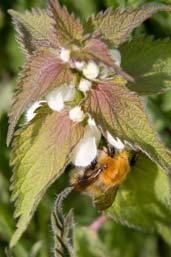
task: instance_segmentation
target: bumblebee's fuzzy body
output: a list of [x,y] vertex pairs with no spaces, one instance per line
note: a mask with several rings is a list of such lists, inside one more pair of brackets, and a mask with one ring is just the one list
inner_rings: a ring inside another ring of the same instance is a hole
[[117,188],[123,181],[126,177],[130,170],[129,158],[128,157],[129,155],[127,151],[123,150],[122,150],[113,156],[113,157],[108,155],[105,151],[101,151],[98,156],[97,161],[93,168],[91,167],[84,170],[82,170],[75,172],[74,173],[71,179],[71,183],[75,186],[75,188],[79,190],[87,193],[93,196],[97,196],[103,193],[112,187],[116,187]]

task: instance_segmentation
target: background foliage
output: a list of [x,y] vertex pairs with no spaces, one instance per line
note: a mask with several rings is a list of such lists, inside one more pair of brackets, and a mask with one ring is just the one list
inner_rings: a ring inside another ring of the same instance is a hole
[[[16,77],[24,60],[15,40],[14,28],[12,27],[11,20],[7,12],[8,9],[23,10],[33,7],[45,7],[45,0],[1,0],[0,5],[0,256],[5,257],[5,249],[8,245],[10,239],[14,229],[13,210],[13,206],[10,202],[9,184],[12,171],[9,166],[9,162],[10,150],[6,148],[7,118],[7,111],[9,107],[11,96],[15,86]],[[92,223],[98,215],[91,203],[88,197],[74,193],[69,198],[66,203],[67,209],[74,207],[76,223],[75,238],[75,243],[78,250],[77,257],[130,257],[135,257],[139,256],[150,257],[167,257],[171,256],[171,242],[165,243],[157,234],[150,234],[133,230],[115,223],[109,219],[100,230],[98,235],[86,227]],[[22,238],[11,254],[15,257],[46,257],[50,256],[50,250],[52,246],[52,239],[50,223],[50,214],[56,194],[60,192],[68,183],[69,176],[67,170],[62,178],[52,186],[43,199],[27,231]],[[171,91],[162,95],[146,99],[149,111],[154,124],[165,144],[171,149]],[[151,1],[139,0],[78,0],[62,0],[61,3],[67,5],[68,9],[74,12],[83,19],[87,17],[94,12],[104,10],[110,6],[116,7],[119,6],[124,7],[132,5],[136,6]],[[148,34],[153,35],[155,39],[171,37],[171,13],[161,13],[148,20],[139,28],[134,33],[138,35]],[[154,1],[171,4],[170,0],[164,1]]]

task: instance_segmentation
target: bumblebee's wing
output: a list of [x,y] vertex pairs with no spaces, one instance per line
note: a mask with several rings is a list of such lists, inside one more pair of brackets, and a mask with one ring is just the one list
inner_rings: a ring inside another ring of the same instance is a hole
[[102,194],[101,194],[98,196],[94,198],[94,204],[96,208],[96,209],[101,211],[106,209],[110,207],[114,201],[115,197],[117,192],[118,186],[113,186],[115,187],[111,187]]

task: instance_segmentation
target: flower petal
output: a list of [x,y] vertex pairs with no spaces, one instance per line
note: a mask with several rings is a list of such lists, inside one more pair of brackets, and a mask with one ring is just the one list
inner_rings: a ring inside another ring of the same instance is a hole
[[84,137],[76,148],[75,152],[73,156],[72,161],[75,166],[81,167],[85,167],[87,166],[96,158],[97,154],[96,138],[93,136],[89,136],[91,137]]
[[31,121],[35,116],[36,115],[35,111],[41,104],[42,103],[46,101],[36,101],[35,103],[30,106],[25,115],[27,122]]
[[61,87],[57,89],[56,89],[49,93],[46,97],[48,105],[52,110],[57,111],[58,111],[58,112],[63,110],[64,108],[64,100],[62,92],[62,87]]
[[62,85],[62,86],[52,91],[46,96],[47,102],[50,108],[55,111],[61,111],[63,110],[65,106],[64,102],[70,101],[74,100],[75,94],[75,87],[74,89],[73,85]]
[[101,137],[101,133],[97,126],[96,125],[94,119],[91,118],[91,116],[88,120],[89,129],[91,129],[91,134],[95,137],[96,141],[97,146],[98,145],[100,141]]
[[116,138],[116,139],[113,137],[112,136],[107,130],[106,137],[107,135],[107,141],[113,146],[117,149],[120,150],[124,149],[125,146],[124,145],[119,138]]
[[89,118],[88,120],[88,124],[85,129],[84,137],[83,138],[77,146],[73,156],[72,161],[75,166],[82,167],[86,167],[91,164],[91,163],[96,157],[98,152],[97,147],[97,146],[99,143],[101,136],[100,130],[97,128],[95,123],[93,119]]

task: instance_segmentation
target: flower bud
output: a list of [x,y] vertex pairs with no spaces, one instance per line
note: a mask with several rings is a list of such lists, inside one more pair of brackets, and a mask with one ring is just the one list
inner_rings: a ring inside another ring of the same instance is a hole
[[85,117],[85,115],[83,111],[82,111],[80,106],[76,106],[69,111],[69,116],[71,120],[75,122],[79,122],[83,121],[83,120]]
[[92,86],[92,82],[83,78],[80,80],[80,82],[78,86],[79,90],[83,92],[84,93],[85,93],[90,90],[91,86]]
[[99,68],[97,64],[93,61],[89,61],[91,62],[87,62],[89,63],[85,65],[83,69],[83,75],[87,78],[91,80],[97,78],[99,74]]

